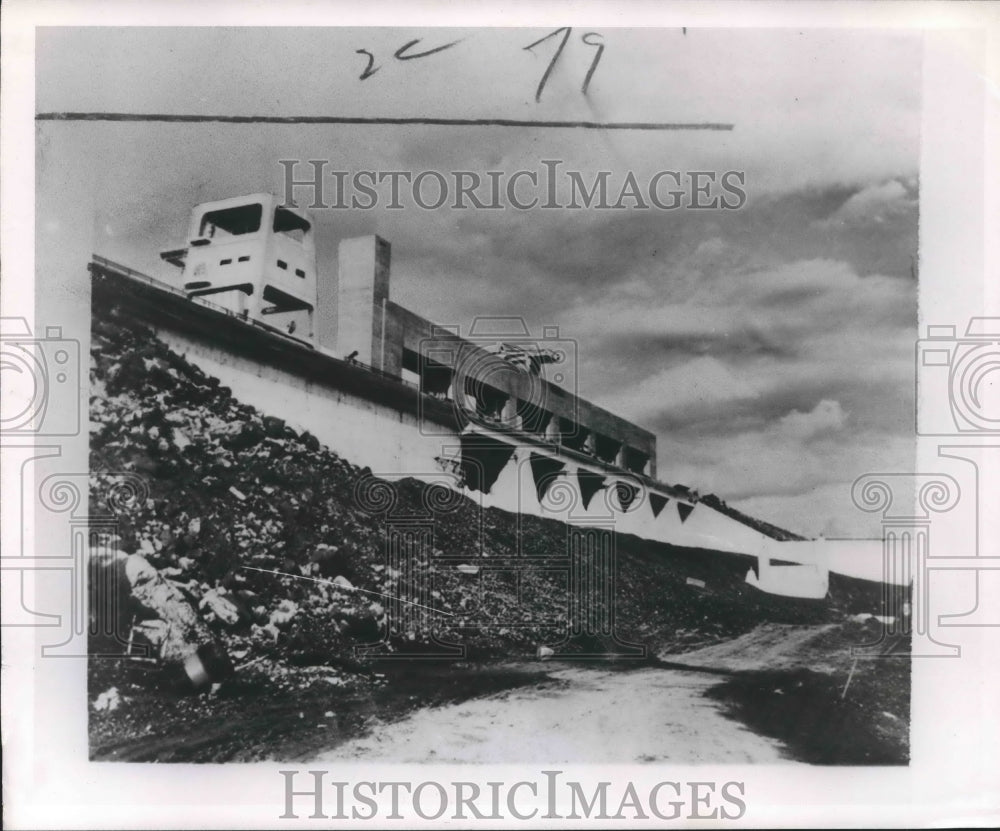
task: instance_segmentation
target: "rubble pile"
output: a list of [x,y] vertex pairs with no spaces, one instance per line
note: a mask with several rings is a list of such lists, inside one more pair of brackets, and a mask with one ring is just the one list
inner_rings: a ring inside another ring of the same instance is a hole
[[[91,513],[115,515],[119,521],[108,558],[123,565],[127,577],[109,581],[129,593],[122,625],[134,641],[137,632],[166,658],[186,651],[171,640],[187,629],[195,646],[210,642],[237,674],[254,673],[276,685],[355,683],[366,671],[354,648],[381,643],[383,652],[424,651],[435,643],[460,643],[472,659],[535,655],[542,646],[589,649],[594,645],[566,639],[569,628],[566,574],[556,569],[492,569],[487,566],[528,554],[534,563],[566,555],[566,527],[555,521],[478,508],[471,500],[453,493],[435,519],[433,545],[427,557],[415,563],[394,563],[387,555],[385,516],[372,513],[358,497],[358,486],[372,475],[323,447],[315,437],[238,402],[227,388],[160,342],[151,331],[109,309],[93,309],[90,416]],[[770,597],[743,582],[751,558],[684,550],[620,535],[615,537],[618,563],[616,626],[620,638],[649,646],[651,653],[673,646],[699,645],[744,632],[763,620],[813,622],[831,615],[829,604]],[[393,516],[426,513],[429,486],[412,479],[391,483],[397,497]],[[838,607],[877,612],[864,589],[841,585]],[[113,496],[124,477],[137,477],[143,486],[127,505]],[[399,602],[425,591],[432,610]]]

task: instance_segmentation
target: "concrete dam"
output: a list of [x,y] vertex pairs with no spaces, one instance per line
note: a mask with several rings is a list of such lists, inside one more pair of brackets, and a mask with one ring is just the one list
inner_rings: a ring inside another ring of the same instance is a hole
[[573,390],[574,346],[554,326],[532,334],[519,318],[477,318],[466,331],[433,323],[390,300],[391,245],[375,235],[345,240],[339,245],[333,347],[319,342],[319,291],[313,224],[308,212],[266,193],[200,204],[193,209],[185,245],[160,254],[181,272],[176,284],[159,281],[95,254],[90,265],[93,303],[115,303],[179,353],[224,384],[241,401],[309,433],[342,457],[369,469],[379,481],[411,477],[461,493],[483,506],[563,521],[570,529],[567,556],[614,557],[606,538],[616,532],[684,547],[741,554],[758,558],[746,581],[765,591],[794,597],[821,598],[827,594],[830,571],[871,580],[882,580],[882,541],[795,540],[688,488],[659,479],[655,435],[581,397]]

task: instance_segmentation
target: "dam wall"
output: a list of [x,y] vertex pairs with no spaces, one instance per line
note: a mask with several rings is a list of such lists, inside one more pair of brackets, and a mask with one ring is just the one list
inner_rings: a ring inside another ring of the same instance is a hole
[[[417,414],[368,400],[286,370],[264,364],[162,325],[152,327],[159,338],[209,375],[217,378],[237,399],[267,415],[280,417],[296,430],[307,431],[339,455],[385,479],[412,477],[424,481],[446,483],[484,506],[558,520],[573,525],[604,528],[682,546],[756,555],[769,541],[768,537],[704,505],[680,503],[624,475],[617,477],[592,465],[570,460],[542,447],[516,446],[487,493],[461,486],[437,459],[458,457],[462,451],[462,434],[457,429],[447,436],[443,430],[427,436]],[[544,457],[564,466],[540,497],[531,457]],[[614,486],[618,481],[637,492],[626,509]],[[598,491],[590,494],[581,483],[581,470],[584,478],[603,480]],[[654,516],[653,504],[659,499],[666,500]]]
[[[94,303],[119,306],[123,313],[146,324],[165,343],[227,387],[237,399],[314,436],[333,451],[385,479],[408,477],[447,483],[486,507],[546,517],[577,525],[604,528],[682,546],[756,555],[770,539],[756,530],[697,502],[686,490],[599,461],[567,447],[497,425],[475,425],[464,421],[454,403],[429,396],[413,386],[367,367],[338,358],[249,323],[206,302],[188,299],[183,293],[98,257],[92,265]],[[456,471],[500,454],[501,461],[488,486],[467,487]]]
[[[97,257],[92,264],[93,303],[118,306],[121,313],[148,325],[161,340],[230,390],[235,398],[267,415],[279,417],[298,431],[307,431],[336,453],[387,481],[408,477],[448,485],[484,507],[553,519],[574,526],[617,532],[682,547],[757,556],[759,566],[747,581],[774,594],[818,598],[826,595],[829,570],[870,580],[882,580],[881,541],[780,541],[703,503],[685,487],[657,481],[647,474],[602,461],[595,453],[559,443],[558,437],[522,430],[520,422],[468,420],[454,400],[426,393],[421,388],[373,367],[339,357],[296,340],[110,262]],[[645,447],[642,431],[622,427],[618,463],[632,444]],[[615,417],[591,406],[587,423],[618,429]]]

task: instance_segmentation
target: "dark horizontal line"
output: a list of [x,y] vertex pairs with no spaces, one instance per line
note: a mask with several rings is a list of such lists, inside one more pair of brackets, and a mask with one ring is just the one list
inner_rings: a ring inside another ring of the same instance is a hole
[[36,121],[81,121],[262,124],[295,124],[416,125],[488,127],[528,127],[558,129],[628,130],[655,131],[708,130],[727,131],[734,129],[732,124],[720,123],[609,122],[496,119],[401,117],[298,116],[259,116],[85,112],[50,112],[36,114]]

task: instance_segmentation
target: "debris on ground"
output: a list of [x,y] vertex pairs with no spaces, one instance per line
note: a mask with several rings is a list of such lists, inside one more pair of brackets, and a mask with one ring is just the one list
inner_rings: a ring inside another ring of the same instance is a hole
[[93,708],[98,711],[114,712],[121,704],[121,697],[117,687],[112,687],[98,695],[93,704]]

